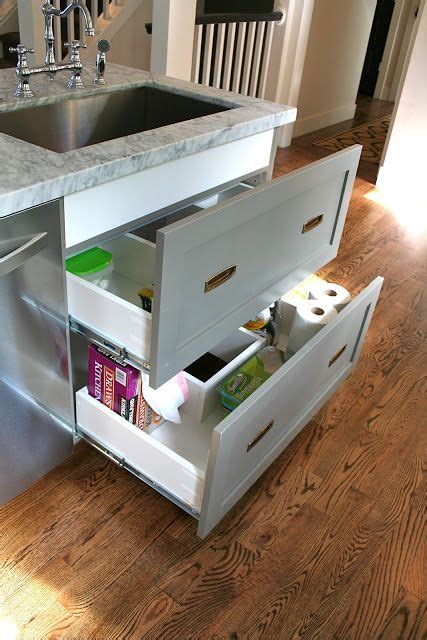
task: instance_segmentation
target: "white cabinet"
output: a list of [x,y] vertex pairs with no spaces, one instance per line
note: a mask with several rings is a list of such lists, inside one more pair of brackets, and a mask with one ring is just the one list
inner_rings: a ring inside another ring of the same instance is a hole
[[[67,280],[70,316],[82,332],[97,336],[99,342],[150,368],[150,385],[156,388],[232,334],[252,316],[275,301],[295,285],[336,256],[358,164],[361,147],[355,146],[252,189],[245,187],[225,193],[214,203],[205,201],[181,211],[174,223],[158,226],[154,243],[128,233],[102,242],[114,254],[115,274],[107,291],[68,273]],[[199,519],[199,536],[207,535],[350,373],[356,362],[383,282],[379,277],[239,407],[228,415],[218,402],[213,411],[182,411],[182,425],[165,422],[152,432],[142,432],[91,398],[83,387],[76,394],[77,432],[129,471],[137,475]],[[137,290],[154,283],[154,300],[152,314],[142,311]]]

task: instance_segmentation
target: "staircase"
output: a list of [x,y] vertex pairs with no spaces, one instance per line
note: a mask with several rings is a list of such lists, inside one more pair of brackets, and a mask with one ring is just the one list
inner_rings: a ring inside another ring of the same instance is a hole
[[[86,0],[86,4],[90,12],[96,35],[96,39],[86,37],[84,31],[84,25],[81,14],[78,10],[71,13],[65,21],[58,18],[54,20],[54,28],[60,36],[56,38],[56,56],[58,60],[64,59],[69,51],[60,44],[74,39],[79,40],[87,45],[88,49],[86,52],[87,57],[92,56],[96,50],[96,43],[101,37],[112,40],[114,36],[125,24],[131,17],[136,8],[140,5],[143,0]],[[62,10],[67,6],[70,0],[52,0],[52,4]]]
[[4,68],[14,66],[15,61],[15,57],[9,53],[9,46],[15,46],[19,41],[19,35],[17,31],[18,24],[16,0],[0,0],[0,68]]
[[[98,39],[105,38],[111,41],[112,47],[109,60],[114,62],[117,55],[119,63],[131,66],[138,66],[138,59],[134,49],[129,46],[129,40],[135,37],[135,20],[132,19],[136,11],[142,8],[149,13],[151,6],[150,0],[84,0],[91,15],[93,25],[96,33],[96,37],[86,37],[84,30],[84,21],[81,13],[78,9],[70,13],[66,19],[54,18],[53,25],[55,36],[55,54],[56,60],[61,61],[70,53],[63,47],[63,43],[73,40],[78,40],[87,45],[87,49],[82,53],[82,58],[93,60],[96,54]],[[36,53],[32,60],[37,64],[42,64],[44,57],[43,39],[44,35],[44,23],[41,17],[41,0],[21,0],[19,7],[19,28],[21,35],[21,40],[26,44],[35,48]],[[52,5],[59,10],[64,10],[69,3],[69,0],[51,0]],[[130,38],[126,38],[127,31],[133,34]],[[0,7],[2,2],[10,2],[14,0],[0,0]],[[144,32],[144,20],[140,30]],[[119,33],[117,44],[115,39]]]
[[20,40],[19,32],[8,33],[0,34],[0,69],[12,67],[16,66],[16,54],[12,54],[8,51],[10,47],[16,47]]

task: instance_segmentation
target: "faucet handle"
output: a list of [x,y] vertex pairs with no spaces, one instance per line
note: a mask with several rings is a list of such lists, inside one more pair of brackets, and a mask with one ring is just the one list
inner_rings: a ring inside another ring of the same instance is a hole
[[18,61],[24,60],[25,57],[27,53],[31,53],[32,55],[35,51],[34,48],[27,47],[26,45],[19,44],[15,47],[9,47],[9,52],[12,53],[17,53],[18,57]]
[[87,48],[87,45],[80,42],[81,41],[75,40],[70,41],[72,42],[65,42],[63,45],[71,50],[71,61],[74,62],[80,62],[80,58],[79,49],[82,48]]
[[29,80],[31,73],[28,67],[27,58],[27,53],[34,53],[34,49],[28,47],[19,43],[16,47],[10,47],[9,50],[12,53],[17,53],[18,57],[16,72],[19,82],[15,95],[18,98],[30,98],[34,96],[29,84]]

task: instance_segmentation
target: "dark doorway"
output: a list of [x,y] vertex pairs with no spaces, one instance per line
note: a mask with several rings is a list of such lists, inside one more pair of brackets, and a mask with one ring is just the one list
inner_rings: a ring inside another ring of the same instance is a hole
[[395,4],[394,0],[378,0],[371,31],[366,54],[359,87],[359,93],[370,96],[374,95],[375,88],[379,72],[380,65],[383,55],[388,33]]

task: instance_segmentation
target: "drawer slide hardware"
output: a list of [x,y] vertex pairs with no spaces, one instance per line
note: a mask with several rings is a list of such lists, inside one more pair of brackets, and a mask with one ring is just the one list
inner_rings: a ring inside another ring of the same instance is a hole
[[340,357],[346,350],[347,346],[347,344],[346,344],[331,358],[329,362],[328,367],[331,367]]
[[324,217],[323,213],[318,215],[310,219],[306,222],[304,224],[302,229],[302,233],[304,234],[310,231],[311,231],[317,227],[322,223]]
[[190,515],[199,520],[199,512],[180,500],[157,483],[145,476],[128,463],[125,458],[118,456],[102,445],[78,428],[75,431],[77,437],[83,440],[121,468],[129,472],[172,502]]
[[128,352],[125,347],[114,344],[110,339],[78,322],[78,321],[71,317],[69,318],[70,330],[86,339],[88,341],[108,351],[113,355],[120,358],[123,362],[128,361],[129,363],[134,364],[138,367],[148,371],[150,370],[150,363],[139,357]]
[[217,288],[232,278],[236,273],[237,269],[237,265],[231,265],[216,274],[206,281],[204,287],[204,292],[207,293]]
[[274,424],[275,420],[273,419],[260,430],[252,440],[248,443],[247,448],[247,452],[249,452],[266,434],[270,431]]

